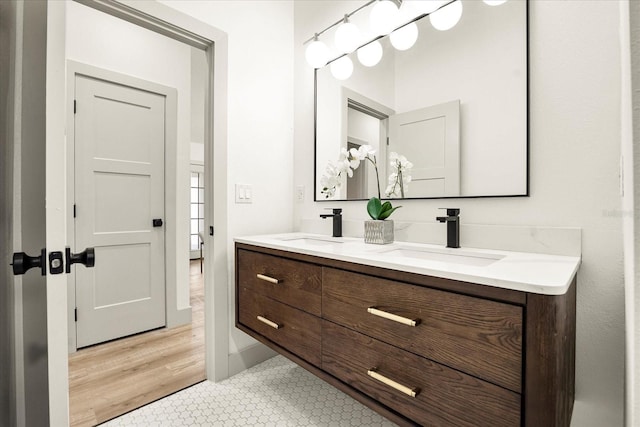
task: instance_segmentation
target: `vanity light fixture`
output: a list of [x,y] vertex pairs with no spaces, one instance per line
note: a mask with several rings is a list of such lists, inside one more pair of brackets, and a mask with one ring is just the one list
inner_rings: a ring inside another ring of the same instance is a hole
[[[349,14],[345,14],[343,18],[317,33],[310,39],[304,42],[307,46],[305,53],[306,60],[313,68],[321,68],[331,63],[331,72],[337,78],[343,80],[349,78],[353,71],[353,62],[345,55],[357,50],[358,58],[362,65],[369,67],[376,65],[382,57],[383,51],[378,39],[390,34],[391,44],[398,50],[406,50],[413,46],[417,40],[418,34],[418,29],[415,21],[429,15],[431,24],[438,30],[443,31],[451,29],[460,21],[463,10],[462,0],[370,0]],[[364,39],[362,34],[355,24],[349,22],[349,18],[361,10],[373,4],[369,17],[369,23],[375,36],[368,40]],[[319,36],[338,25],[334,37],[335,46],[338,51],[339,55],[330,60],[331,52],[325,43],[319,40]],[[508,0],[483,0],[487,5],[496,6],[504,3]]]
[[383,50],[382,46],[378,40],[376,40],[362,47],[357,50],[357,56],[360,63],[366,67],[370,67],[374,66],[379,63],[383,55]]
[[401,7],[401,12],[404,8],[407,14],[412,14],[414,18],[416,18],[425,14],[429,14],[435,11],[448,2],[445,0],[403,0]]
[[397,29],[390,34],[390,41],[393,47],[398,50],[402,51],[407,50],[413,46],[417,40],[418,36],[418,28],[415,22],[412,22],[402,27]]
[[390,0],[381,0],[376,2],[370,13],[369,17],[370,29],[377,36],[383,36],[389,34],[397,27],[397,23],[399,12],[398,8],[394,2]]
[[362,40],[362,36],[357,26],[348,20],[349,15],[345,14],[343,23],[339,25],[335,33],[334,38],[336,48],[338,49],[340,53],[350,53],[357,49],[361,44]]
[[307,61],[312,67],[317,68],[321,68],[325,66],[328,62],[330,54],[329,48],[323,42],[318,40],[318,34],[316,33],[314,37],[312,42],[307,46],[305,53],[305,57]]
[[463,10],[462,1],[460,0],[456,0],[442,7],[429,15],[432,26],[437,30],[444,31],[451,29],[458,23],[462,15]]
[[330,69],[332,74],[336,79],[341,80],[345,80],[349,78],[353,72],[353,64],[350,58],[345,55],[334,61],[330,65]]

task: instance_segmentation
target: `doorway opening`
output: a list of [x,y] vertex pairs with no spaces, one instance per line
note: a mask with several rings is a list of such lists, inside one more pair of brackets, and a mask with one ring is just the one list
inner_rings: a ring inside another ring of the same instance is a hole
[[[167,110],[177,115],[177,124],[164,124],[165,140],[173,131],[177,136],[173,145],[139,150],[147,154],[165,150],[162,192],[166,200],[162,214],[151,213],[141,201],[147,198],[135,192],[135,184],[129,182],[113,189],[113,198],[92,212],[105,212],[105,207],[114,210],[107,217],[111,222],[122,212],[151,215],[143,220],[145,227],[133,227],[138,235],[149,235],[160,232],[166,237],[166,251],[161,261],[151,261],[141,255],[124,257],[121,261],[133,257],[143,264],[161,268],[166,279],[162,279],[163,309],[161,328],[132,335],[128,332],[103,337],[87,348],[77,338],[77,297],[87,283],[77,273],[74,296],[69,298],[69,350],[80,349],[69,356],[70,425],[95,425],[206,379],[204,278],[200,268],[204,271],[204,252],[211,252],[214,241],[204,234],[205,218],[211,218],[212,187],[205,196],[205,174],[212,176],[211,158],[204,157],[206,152],[211,155],[211,126],[206,119],[212,95],[206,91],[210,85],[212,48],[207,55],[204,50],[94,8],[104,5],[100,2],[87,6],[71,1],[66,8],[67,37],[66,56],[67,61],[78,61],[172,88],[177,92],[177,103],[164,102]],[[196,226],[203,253],[197,263],[191,262],[190,252],[183,243],[191,238],[190,161],[200,162]],[[109,293],[115,290],[117,284],[133,277],[131,266],[105,265],[108,258],[96,248],[96,266],[102,259],[104,268],[110,272],[121,272],[119,280],[103,280]],[[75,138],[75,150],[69,140],[71,166],[78,161],[78,145],[86,143]],[[68,241],[78,240],[77,216],[69,220],[68,230],[75,236]],[[146,159],[124,159],[128,166],[148,167]],[[119,126],[128,129],[132,123],[124,115],[120,122],[105,126],[112,129]],[[158,283],[142,270],[134,282]],[[119,156],[110,154],[89,156],[92,163]],[[134,152],[139,140],[126,142],[124,152]],[[117,316],[104,324],[130,323],[125,317]],[[98,308],[109,306],[118,308],[123,304],[113,298]],[[77,136],[77,117],[76,122],[68,126],[71,136]],[[126,109],[137,103],[119,100],[120,107]],[[77,90],[77,84],[69,78],[68,91]],[[106,188],[101,188],[92,197],[98,200]],[[136,296],[138,301],[148,299],[141,290]],[[84,182],[85,177],[76,177],[67,182]],[[161,218],[166,221],[156,229],[155,222]],[[194,73],[194,57],[201,68]],[[68,101],[69,109],[82,109]],[[115,236],[113,230],[102,230],[111,237]],[[114,176],[122,176],[121,172],[108,171]],[[135,177],[145,176],[143,172],[134,172]],[[77,197],[69,197],[70,203],[75,204]],[[197,159],[193,159],[193,152],[202,154]],[[122,215],[125,222],[133,215]],[[69,112],[70,122],[75,113]],[[121,37],[127,44],[118,43]],[[69,207],[70,214],[77,206]],[[92,175],[88,181],[97,181]],[[140,320],[134,315],[130,320]]]
[[69,357],[70,426],[93,426],[104,422],[205,380],[206,376],[205,363],[204,304],[204,277],[200,272],[199,260],[192,260],[190,264],[190,296],[192,311],[191,323],[172,328],[163,328],[119,339],[80,350]]

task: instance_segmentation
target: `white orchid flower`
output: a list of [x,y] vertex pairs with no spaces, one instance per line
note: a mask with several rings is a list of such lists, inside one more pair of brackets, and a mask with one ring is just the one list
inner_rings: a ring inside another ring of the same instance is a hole
[[361,160],[364,160],[368,155],[374,156],[376,151],[371,145],[361,145],[358,149],[358,153]]
[[[373,165],[378,183],[379,188],[378,171],[375,155],[376,151],[371,145],[362,145],[358,148],[352,148],[348,150],[345,147],[341,148],[337,163],[329,162],[328,164],[325,173],[321,178],[320,182],[323,188],[320,192],[328,198],[335,195],[336,190],[341,184],[342,174],[346,174],[349,178],[353,177],[353,171],[359,167],[361,162],[368,159]],[[380,197],[380,192],[378,188],[378,197]]]
[[411,181],[411,169],[413,168],[413,164],[408,161],[406,157],[395,152],[391,152],[389,155],[390,168],[392,172],[387,179],[389,184],[385,192],[388,197],[395,196],[404,197],[405,193],[408,189],[408,185]]
[[329,162],[326,167],[325,172],[321,178],[320,183],[322,187],[321,193],[325,195],[326,199],[334,196],[337,188],[341,186],[340,177],[341,173],[339,169],[339,165]]
[[351,168],[356,169],[359,167],[361,160],[364,160],[360,156],[358,149],[352,148],[349,150],[350,158],[350,164]]

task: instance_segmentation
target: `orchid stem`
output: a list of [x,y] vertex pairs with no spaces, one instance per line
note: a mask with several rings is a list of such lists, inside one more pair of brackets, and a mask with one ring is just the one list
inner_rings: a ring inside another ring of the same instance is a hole
[[369,156],[365,157],[372,163],[375,169],[376,174],[377,186],[378,199],[381,199],[380,184],[378,171],[377,164],[375,158],[375,156],[374,155],[372,160]]

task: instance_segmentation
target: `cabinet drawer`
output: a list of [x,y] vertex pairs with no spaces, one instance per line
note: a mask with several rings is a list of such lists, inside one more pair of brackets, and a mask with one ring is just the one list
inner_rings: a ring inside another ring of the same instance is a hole
[[[322,352],[322,366],[324,370],[414,421],[422,425],[434,427],[515,427],[521,425],[520,413],[521,395],[465,374],[327,321],[323,321],[323,336],[331,338],[324,341]],[[413,398],[367,373],[373,369],[378,374],[417,392]]]
[[[321,319],[309,314],[278,302],[258,293],[254,292],[246,287],[240,286],[239,291],[239,313],[238,320],[242,324],[318,367],[321,362]],[[257,316],[262,317],[260,321]]]
[[[327,319],[411,352],[517,392],[521,392],[522,352],[522,307],[491,301],[330,268],[323,268],[323,318]],[[379,316],[380,311],[416,321],[417,325],[411,326]],[[378,311],[373,314],[369,312],[370,307]]]
[[243,250],[237,250],[237,275],[240,287],[244,286],[278,301],[294,306],[317,316],[321,316],[321,267],[316,265],[265,254]]

